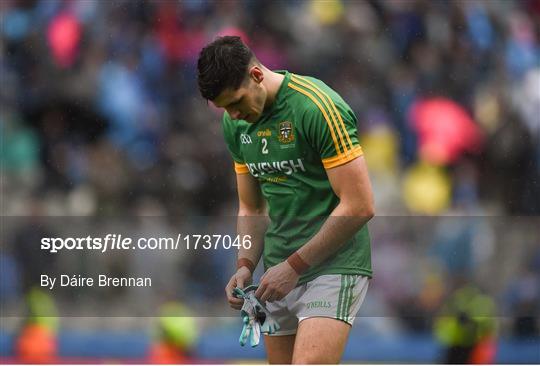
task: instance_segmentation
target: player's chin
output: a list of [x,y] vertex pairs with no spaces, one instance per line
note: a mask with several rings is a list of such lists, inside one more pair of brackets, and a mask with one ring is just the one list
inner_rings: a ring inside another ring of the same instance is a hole
[[244,120],[248,122],[249,123],[254,123],[258,121],[259,115],[253,114],[249,114],[245,116]]

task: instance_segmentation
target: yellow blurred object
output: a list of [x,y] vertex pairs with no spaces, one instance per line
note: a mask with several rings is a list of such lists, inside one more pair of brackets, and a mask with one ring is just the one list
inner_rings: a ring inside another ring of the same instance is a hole
[[478,93],[475,97],[474,106],[474,112],[475,120],[477,120],[481,126],[483,126],[485,130],[491,133],[495,132],[500,125],[499,117],[501,113],[500,108],[500,104],[495,95],[486,92],[482,93]]
[[198,338],[198,328],[196,322],[188,308],[177,302],[165,303],[160,309],[159,326],[161,336],[161,340],[167,343],[186,351],[190,349],[194,345]]
[[26,302],[28,307],[29,313],[27,320],[28,324],[37,324],[47,328],[54,333],[58,331],[59,323],[58,312],[53,297],[48,293],[37,287],[33,287],[28,292],[26,296]]
[[310,11],[313,16],[317,19],[320,24],[325,25],[331,25],[336,23],[342,19],[344,13],[344,9],[343,4],[341,0],[312,0],[310,4]]
[[397,152],[398,148],[396,135],[387,126],[381,126],[372,129],[362,136],[361,144],[365,155],[366,162],[369,168],[370,173],[376,174],[380,173],[385,175],[390,174],[396,174],[398,162],[397,157]]
[[405,203],[410,210],[415,213],[433,215],[438,214],[448,209],[450,203],[451,193],[451,182],[449,178],[442,168],[423,162],[419,162],[408,170],[405,174],[403,182],[403,198]]
[[422,290],[419,296],[419,302],[424,309],[435,310],[441,303],[445,293],[445,288],[444,287],[443,280],[439,274],[435,273],[432,273],[427,275],[424,279]]

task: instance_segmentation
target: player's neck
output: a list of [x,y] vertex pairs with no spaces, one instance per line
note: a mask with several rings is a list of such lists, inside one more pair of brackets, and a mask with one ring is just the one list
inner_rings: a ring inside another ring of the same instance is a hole
[[276,98],[282,83],[284,79],[284,75],[274,72],[270,70],[266,69],[265,72],[265,78],[264,80],[267,91],[267,96],[264,109],[267,109],[272,106]]

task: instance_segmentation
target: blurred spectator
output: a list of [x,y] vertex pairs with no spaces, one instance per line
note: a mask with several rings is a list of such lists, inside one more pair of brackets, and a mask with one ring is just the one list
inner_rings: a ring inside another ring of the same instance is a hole
[[35,286],[39,283],[41,274],[46,274],[50,276],[56,276],[57,272],[57,257],[53,254],[40,250],[41,238],[48,237],[54,237],[54,231],[49,226],[44,216],[44,205],[37,199],[27,203],[30,209],[28,216],[18,222],[18,227],[12,239],[13,243],[12,250],[18,266],[22,271],[22,286],[25,293],[27,293]]
[[17,230],[13,239],[13,251],[21,274],[26,306],[26,311],[24,321],[21,325],[15,347],[15,352],[22,362],[33,363],[43,363],[54,362],[58,349],[56,336],[59,320],[54,297],[49,293],[48,289],[44,289],[39,286],[42,274],[54,277],[58,274],[56,257],[52,254],[39,250],[39,246],[43,237],[52,237],[53,231],[48,226],[43,216],[44,212],[43,204],[37,199],[29,203],[29,216],[23,220]]
[[540,327],[538,314],[540,313],[540,268],[535,268],[533,260],[537,258],[533,258],[528,266],[515,278],[511,281],[506,291],[505,298],[505,304],[508,308],[509,314],[513,314],[512,333],[519,337],[532,337],[540,335]]
[[159,315],[156,327],[154,343],[151,347],[148,359],[151,364],[175,364],[190,363],[190,360],[196,360],[195,356],[194,347],[199,336],[199,325],[196,323],[198,318],[194,318],[192,312],[184,305],[178,302],[167,302],[160,306],[159,311]]
[[444,305],[439,318],[435,321],[435,335],[444,347],[442,362],[448,364],[485,364],[494,363],[496,351],[495,346],[495,306],[493,300],[471,284],[464,284],[455,290]]

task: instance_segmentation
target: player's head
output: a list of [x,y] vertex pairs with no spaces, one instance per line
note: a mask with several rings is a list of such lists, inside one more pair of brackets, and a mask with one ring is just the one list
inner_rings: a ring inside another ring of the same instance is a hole
[[243,119],[249,122],[255,122],[263,112],[267,95],[267,91],[263,83],[264,77],[264,68],[256,58],[251,50],[236,36],[224,36],[216,39],[201,50],[198,61],[198,85],[202,96],[218,107],[225,109],[233,119]]

